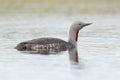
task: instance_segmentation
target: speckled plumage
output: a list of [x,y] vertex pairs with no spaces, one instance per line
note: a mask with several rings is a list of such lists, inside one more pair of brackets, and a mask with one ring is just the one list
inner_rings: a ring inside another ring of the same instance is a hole
[[78,48],[77,47],[78,33],[80,29],[81,29],[86,26],[92,24],[90,23],[86,23],[79,21],[74,22],[71,26],[69,31],[69,35],[68,42],[64,41],[60,39],[54,38],[44,38],[34,39],[32,40],[19,43],[15,48],[20,51],[34,51],[36,53],[47,54],[59,52],[69,50],[74,48]]
[[32,40],[19,43],[16,47],[17,50],[22,51],[36,51],[40,53],[51,53],[65,51],[69,49],[75,48],[73,47],[75,46],[70,43],[65,41],[64,41],[60,39],[54,38],[41,38],[37,39],[34,39]]

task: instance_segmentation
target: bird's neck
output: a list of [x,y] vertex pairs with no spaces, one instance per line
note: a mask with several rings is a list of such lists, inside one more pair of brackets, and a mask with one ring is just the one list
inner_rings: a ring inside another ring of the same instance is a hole
[[77,32],[70,30],[69,33],[69,43],[73,43],[72,44],[77,47],[78,36],[78,32]]

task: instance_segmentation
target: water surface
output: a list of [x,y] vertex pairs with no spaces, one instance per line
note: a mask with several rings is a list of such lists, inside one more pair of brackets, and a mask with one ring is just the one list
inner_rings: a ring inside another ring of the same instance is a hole
[[[73,5],[73,1],[70,0],[70,2],[66,0],[65,1],[57,1],[59,2],[52,0],[49,4],[49,1],[43,0],[39,1],[35,0],[35,2],[31,0],[30,1],[26,0],[25,2],[21,0],[17,2],[13,0],[10,1],[12,2],[3,1],[3,4],[1,4],[2,8],[0,8],[0,45],[0,79],[3,80],[114,80],[112,79],[119,80],[120,78],[120,25],[119,6],[119,2],[118,0],[103,1],[92,0],[92,2],[85,0],[86,1],[81,0],[81,5],[78,4],[79,0],[75,0],[75,2]],[[22,53],[14,49],[15,46],[20,42],[33,39],[35,38],[46,37],[53,37],[60,38],[67,41],[68,39],[68,30],[71,23],[76,20],[80,20],[86,22],[90,22],[94,23],[90,26],[88,26],[81,30],[79,34],[78,47],[78,56],[79,63],[77,64],[73,64],[70,59],[70,55],[68,51],[62,52],[55,55],[46,55],[32,54],[28,54]],[[14,2],[16,4],[12,5],[10,5]],[[60,4],[64,4],[61,8]],[[108,5],[108,3],[110,4],[112,5]],[[103,4],[103,6],[99,5]]]
[[[120,77],[119,78],[120,71],[119,73],[120,67],[120,53],[119,55],[120,49],[120,39],[119,24],[120,26],[119,19],[120,17],[117,15],[113,16],[109,16],[81,15],[77,18],[78,19],[88,22],[93,22],[93,25],[87,27],[80,31],[79,35],[78,48],[79,63],[76,65],[71,63],[68,52],[63,52],[56,55],[48,55],[28,54],[20,53],[14,49],[14,46],[20,42],[36,38],[43,37],[54,37],[61,38],[67,41],[68,35],[67,37],[67,32],[70,25],[76,18],[77,17],[66,17],[62,15],[58,16],[52,16],[54,15],[48,16],[29,16],[24,15],[20,16],[16,15],[10,15],[5,16],[1,16],[0,23],[0,28],[1,26],[0,33],[1,31],[0,38],[0,79],[5,80],[35,80],[33,79],[40,80],[49,80],[54,79],[65,80],[67,79],[72,80],[76,79],[77,80],[81,79],[84,80],[90,80],[88,79],[97,80],[102,80],[100,79],[107,80],[111,80],[115,79],[118,80]],[[59,18],[59,20],[55,19]]]

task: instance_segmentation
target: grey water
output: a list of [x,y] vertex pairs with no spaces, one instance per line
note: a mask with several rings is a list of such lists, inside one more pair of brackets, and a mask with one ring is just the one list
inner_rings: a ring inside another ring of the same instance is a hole
[[[8,14],[10,15],[4,15],[0,16],[0,80],[119,80],[120,78],[120,16],[118,15],[86,15],[75,15],[71,16],[59,15],[52,15],[48,16],[44,15],[20,15],[18,14],[12,15]],[[63,52],[53,55],[28,54],[22,53],[14,49],[15,46],[20,42],[37,38],[44,37],[51,37],[60,38],[67,41],[68,39],[68,30],[71,23],[76,20],[81,20],[85,22],[90,22],[94,23],[90,26],[88,26],[81,30],[79,34],[78,47],[78,58],[79,62],[76,64],[71,63],[71,59],[70,55],[68,51]]]

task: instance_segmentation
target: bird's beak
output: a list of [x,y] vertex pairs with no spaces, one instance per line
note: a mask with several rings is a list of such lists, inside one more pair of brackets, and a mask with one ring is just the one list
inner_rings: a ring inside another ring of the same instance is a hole
[[87,26],[93,24],[91,23],[88,23],[84,24],[84,26]]

